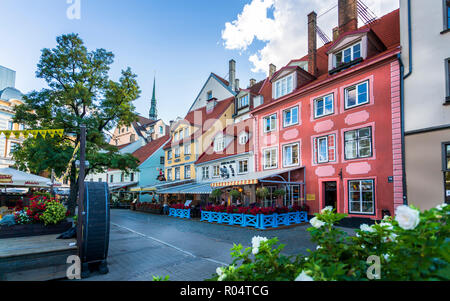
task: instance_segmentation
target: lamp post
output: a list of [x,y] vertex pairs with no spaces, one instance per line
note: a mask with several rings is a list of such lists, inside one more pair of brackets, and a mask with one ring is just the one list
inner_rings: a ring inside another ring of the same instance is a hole
[[86,126],[81,124],[80,129],[80,155],[78,184],[79,187],[78,190],[79,195],[78,200],[78,214],[77,237],[77,242],[79,257],[83,261],[84,252],[83,251],[83,236],[82,238],[83,230],[84,218],[86,213],[84,206],[84,186],[85,168],[86,164],[85,160],[86,142]]

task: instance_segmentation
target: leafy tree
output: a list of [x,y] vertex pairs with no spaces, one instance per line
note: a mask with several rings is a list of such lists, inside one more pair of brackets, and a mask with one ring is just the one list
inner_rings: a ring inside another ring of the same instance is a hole
[[[36,140],[27,139],[22,148],[13,153],[19,169],[28,169],[36,174],[54,169],[58,177],[65,171],[76,146],[80,141],[80,128],[82,124],[86,125],[87,133],[86,157],[90,164],[86,171],[86,175],[96,172],[103,172],[110,168],[119,169],[128,172],[137,169],[138,161],[130,155],[120,155],[118,148],[110,145],[106,142],[105,131],[110,131],[117,125],[127,125],[137,120],[133,103],[140,95],[140,90],[135,75],[130,68],[122,71],[121,76],[118,82],[110,80],[108,73],[113,62],[114,54],[103,49],[88,51],[80,37],[76,34],[68,34],[57,37],[57,46],[53,49],[43,49],[36,73],[37,78],[44,79],[48,87],[40,91],[33,91],[24,97],[24,104],[17,107],[14,122],[22,124],[31,129],[65,129],[65,134],[61,139],[59,136],[43,138],[39,136]],[[71,187],[69,202],[69,210],[74,210],[78,191],[78,177],[77,170],[73,161],[69,178]]]

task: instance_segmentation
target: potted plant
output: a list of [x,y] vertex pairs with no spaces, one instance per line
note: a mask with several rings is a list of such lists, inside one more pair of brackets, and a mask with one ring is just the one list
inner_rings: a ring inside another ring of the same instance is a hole
[[278,189],[276,190],[275,190],[273,194],[279,199],[281,198],[281,199],[286,195],[286,191],[283,189]]
[[259,199],[261,201],[265,200],[268,196],[269,195],[269,191],[268,188],[264,187],[263,187],[256,189],[256,195]]
[[237,190],[231,190],[230,193],[230,195],[233,199],[234,200],[240,197],[241,195],[241,193]]
[[212,198],[214,199],[212,200],[217,202],[219,197],[222,195],[222,191],[219,189],[217,189],[213,191],[212,190],[211,197]]

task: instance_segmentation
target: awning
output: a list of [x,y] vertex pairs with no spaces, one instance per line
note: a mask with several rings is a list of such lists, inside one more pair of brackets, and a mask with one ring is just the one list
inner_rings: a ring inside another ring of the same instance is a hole
[[116,190],[128,187],[133,186],[138,184],[138,182],[121,182],[123,183],[118,183],[108,184],[110,190]]
[[130,188],[130,192],[153,192],[157,190],[155,187],[149,187],[143,188],[140,187],[131,189]]
[[188,184],[180,185],[167,188],[163,189],[158,189],[157,193],[160,194],[208,194],[208,195],[212,193],[212,189],[210,183],[190,183]]
[[[275,177],[284,173],[290,172],[304,168],[305,167],[295,167],[297,168],[292,168],[266,171],[251,173],[242,176],[234,177],[233,180],[220,182],[210,183],[211,187],[216,188],[234,186],[250,185],[254,185],[265,179]],[[289,181],[282,181],[280,178],[280,181],[289,184]]]
[[[51,180],[47,178],[24,172],[10,168],[0,168],[0,186],[28,187],[51,187]],[[54,187],[61,186],[61,183],[55,182],[53,184]]]

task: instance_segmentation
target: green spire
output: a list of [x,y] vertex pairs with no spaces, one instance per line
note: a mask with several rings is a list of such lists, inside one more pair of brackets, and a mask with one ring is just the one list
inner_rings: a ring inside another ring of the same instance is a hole
[[151,102],[151,107],[149,117],[150,119],[157,120],[157,108],[156,91],[156,76],[154,79],[153,92],[153,94]]

